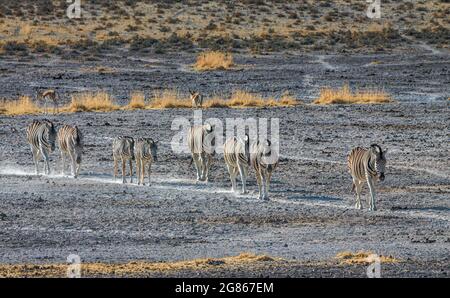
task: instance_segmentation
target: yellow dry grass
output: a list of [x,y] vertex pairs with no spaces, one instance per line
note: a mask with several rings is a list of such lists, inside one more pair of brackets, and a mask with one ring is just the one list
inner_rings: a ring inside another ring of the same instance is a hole
[[131,93],[130,101],[129,104],[124,108],[129,109],[143,109],[146,107],[145,100],[145,95],[143,92],[137,91],[135,91]]
[[225,70],[229,69],[234,66],[233,57],[231,53],[225,53],[218,51],[208,51],[200,54],[197,58],[194,68],[199,71],[220,70]]
[[152,99],[147,108],[156,109],[179,108],[189,108],[192,106],[191,101],[187,98],[182,96],[178,91],[174,90],[164,90],[160,91],[155,91]]
[[0,114],[11,115],[15,115],[34,114],[41,113],[42,111],[32,100],[30,97],[26,96],[22,96],[17,100],[4,100],[0,101]]
[[392,98],[389,94],[382,90],[373,89],[369,90],[357,90],[353,93],[348,85],[344,85],[343,87],[335,89],[331,88],[326,88],[322,89],[319,96],[313,103],[316,104],[372,104],[387,103],[394,102]]
[[[336,255],[336,259],[343,265],[364,264],[366,264],[374,262],[373,258],[371,256],[375,254],[372,252],[366,252],[362,251],[355,253],[347,251],[343,251],[345,252],[341,252]],[[379,256],[381,264],[382,263],[396,263],[401,261],[391,256]]]
[[106,92],[101,92],[93,93],[87,92],[85,93],[81,93],[73,95],[71,102],[68,106],[62,109],[63,112],[83,112],[88,111],[105,112],[112,111],[120,109],[121,106],[115,105],[110,95]]
[[[171,262],[158,262],[154,263],[141,261],[118,264],[110,263],[81,263],[81,275],[86,277],[91,276],[143,276],[149,273],[165,271],[190,270],[208,270],[219,266],[227,268],[259,262],[278,261],[283,261],[279,258],[275,258],[264,255],[257,255],[249,253],[242,253],[236,256],[220,258],[206,258],[183,261]],[[65,277],[68,268],[68,264],[20,264],[16,265],[0,265],[0,277]]]

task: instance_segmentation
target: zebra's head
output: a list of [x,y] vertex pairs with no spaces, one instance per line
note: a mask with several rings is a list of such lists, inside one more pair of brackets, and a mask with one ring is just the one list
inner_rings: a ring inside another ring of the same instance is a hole
[[55,150],[55,146],[57,134],[57,132],[54,125],[51,121],[45,121],[46,123],[46,128],[44,131],[44,136],[47,140],[50,147],[49,149],[51,153],[52,152]]
[[204,132],[203,141],[204,149],[208,154],[213,155],[215,154],[216,141],[215,136],[215,126],[208,123],[207,123],[203,125]]
[[155,141],[151,138],[147,140],[147,142],[149,146],[150,151],[153,161],[157,162],[157,155],[158,145],[158,141]]
[[386,156],[387,150],[383,151],[380,146],[376,144],[372,144],[371,146],[371,150],[372,158],[374,161],[374,165],[378,180],[380,181],[384,181],[385,177]]

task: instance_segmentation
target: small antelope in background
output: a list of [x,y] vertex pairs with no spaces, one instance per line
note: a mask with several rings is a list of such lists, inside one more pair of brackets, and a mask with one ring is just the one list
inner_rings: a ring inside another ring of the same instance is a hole
[[48,112],[47,104],[49,100],[53,104],[54,112],[54,113],[57,112],[58,107],[58,103],[59,97],[54,89],[49,89],[45,90],[41,90],[37,91],[37,95],[36,98],[38,102],[43,102],[44,104],[45,113],[49,113]]
[[365,181],[367,182],[370,193],[369,210],[374,211],[376,210],[375,201],[375,192],[374,181],[384,181],[385,177],[386,155],[387,149],[383,151],[380,146],[376,144],[372,144],[369,148],[365,148],[357,147],[351,150],[350,154],[348,156],[348,168],[353,180],[352,191],[356,191],[356,203],[355,208],[362,209],[360,198],[362,187]]
[[136,162],[136,166],[138,182],[138,186],[139,184],[145,185],[144,181],[145,175],[145,169],[148,164],[148,178],[149,186],[151,183],[151,167],[152,163],[157,161],[157,142],[150,138],[137,138],[135,141],[134,153]]
[[202,95],[198,92],[197,91],[193,91],[189,90],[190,94],[190,98],[192,103],[192,107],[195,108],[199,107],[202,108],[203,100],[203,95]]

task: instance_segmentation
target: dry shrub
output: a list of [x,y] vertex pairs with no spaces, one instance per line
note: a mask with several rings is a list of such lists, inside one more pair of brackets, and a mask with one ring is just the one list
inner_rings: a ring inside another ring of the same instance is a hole
[[144,109],[145,107],[145,95],[144,93],[139,91],[136,91],[131,93],[131,96],[129,104],[124,108],[128,109]]
[[[93,276],[144,276],[149,273],[154,272],[185,270],[210,270],[219,266],[223,268],[232,268],[238,266],[245,266],[252,263],[259,262],[266,262],[283,261],[282,259],[270,257],[265,255],[257,255],[249,253],[241,253],[240,255],[220,258],[208,258],[171,262],[162,262],[154,263],[139,261],[120,264],[110,263],[82,263],[82,275],[86,277]],[[34,264],[16,264],[10,265],[0,265],[0,277],[65,277],[68,266],[67,264],[44,264],[40,265]]]
[[0,102],[0,114],[11,115],[34,114],[42,112],[40,108],[34,103],[30,97],[26,96],[22,96],[17,100],[4,100]]
[[227,106],[232,107],[268,107],[285,106],[295,105],[299,102],[287,93],[283,94],[279,101],[274,98],[264,98],[259,95],[250,93],[246,91],[238,90],[233,92],[231,97],[229,101],[227,102]]
[[106,92],[102,92],[92,93],[87,92],[85,93],[80,93],[72,96],[72,100],[70,104],[65,110],[71,112],[94,111],[111,111],[118,110],[120,107],[114,104],[112,99],[110,95]]
[[[374,262],[373,258],[370,256],[375,255],[373,252],[367,252],[361,251],[356,253],[345,251],[346,252],[341,252],[336,255],[336,259],[342,264],[350,265],[355,264],[366,264]],[[382,263],[396,263],[400,261],[391,256],[379,256],[381,264]]]
[[177,108],[189,108],[192,106],[191,101],[187,98],[180,95],[178,91],[172,90],[165,90],[161,91],[154,92],[153,98],[148,107],[156,109]]
[[316,104],[367,104],[384,103],[388,103],[393,101],[389,94],[382,90],[378,90],[374,89],[370,90],[357,90],[353,93],[348,85],[344,85],[343,87],[337,89],[327,88],[322,89],[318,98],[313,102]]
[[232,55],[229,53],[225,53],[218,51],[209,51],[200,54],[197,58],[194,68],[199,71],[216,70],[223,70],[230,69],[234,64]]

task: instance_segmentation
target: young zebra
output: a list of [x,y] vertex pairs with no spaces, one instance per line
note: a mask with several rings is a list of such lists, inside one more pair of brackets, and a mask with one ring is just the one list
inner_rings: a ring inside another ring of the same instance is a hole
[[230,177],[232,185],[232,191],[236,193],[236,177],[238,173],[240,174],[242,183],[242,194],[247,194],[246,185],[246,180],[248,172],[248,168],[250,163],[249,142],[249,138],[248,134],[245,134],[244,140],[236,137],[229,138],[224,145],[224,157]]
[[250,152],[250,158],[251,164],[255,170],[259,191],[259,199],[268,200],[269,198],[268,193],[270,189],[270,180],[273,172],[278,165],[278,156],[273,150],[271,142],[268,139],[263,142],[257,142],[252,144]]
[[149,186],[151,183],[151,166],[152,162],[157,162],[157,142],[150,138],[139,138],[135,140],[134,156],[135,154],[137,172],[138,180],[138,184],[145,185],[144,181],[145,175],[145,168],[148,163],[148,178]]
[[56,91],[52,89],[47,89],[49,90],[41,90],[37,91],[37,95],[36,98],[38,102],[43,102],[44,104],[44,108],[46,113],[48,112],[47,109],[47,101],[49,101],[50,100],[53,104],[54,109],[54,113],[56,112],[58,107],[57,102],[59,98],[57,95]]
[[197,181],[208,181],[208,175],[209,169],[212,159],[215,154],[215,135],[214,126],[209,124],[205,124],[201,126],[194,126],[190,128],[187,138],[188,146],[191,152],[192,156],[192,160],[195,164],[197,172]]
[[192,103],[192,107],[195,108],[199,107],[202,108],[203,100],[203,95],[202,95],[198,92],[197,91],[193,91],[189,90],[190,94],[190,98]]
[[82,159],[83,141],[83,136],[81,132],[77,126],[63,125],[58,131],[57,138],[59,147],[61,152],[62,168],[62,175],[64,175],[65,165],[65,155],[69,156],[71,160],[71,171],[74,178],[77,178],[80,168]]
[[113,144],[114,171],[114,180],[117,176],[118,166],[118,162],[120,158],[122,165],[122,183],[126,183],[126,161],[129,161],[130,173],[130,182],[133,183],[133,177],[132,160],[135,160],[134,153],[134,138],[125,136],[121,136],[114,139]]
[[28,125],[26,133],[27,135],[27,140],[31,147],[35,169],[36,174],[39,174],[38,163],[41,155],[44,159],[44,170],[45,174],[50,175],[49,153],[53,152],[55,148],[56,134],[57,134],[53,123],[46,119],[42,120],[35,120],[30,124]]
[[348,168],[353,180],[352,191],[356,191],[356,203],[355,207],[358,209],[362,209],[360,198],[361,189],[364,182],[367,182],[370,192],[369,210],[373,211],[376,210],[375,201],[375,195],[374,180],[383,181],[385,178],[385,174],[386,156],[387,150],[383,151],[380,146],[376,144],[372,144],[369,148],[363,148],[359,147],[352,149],[348,157]]

